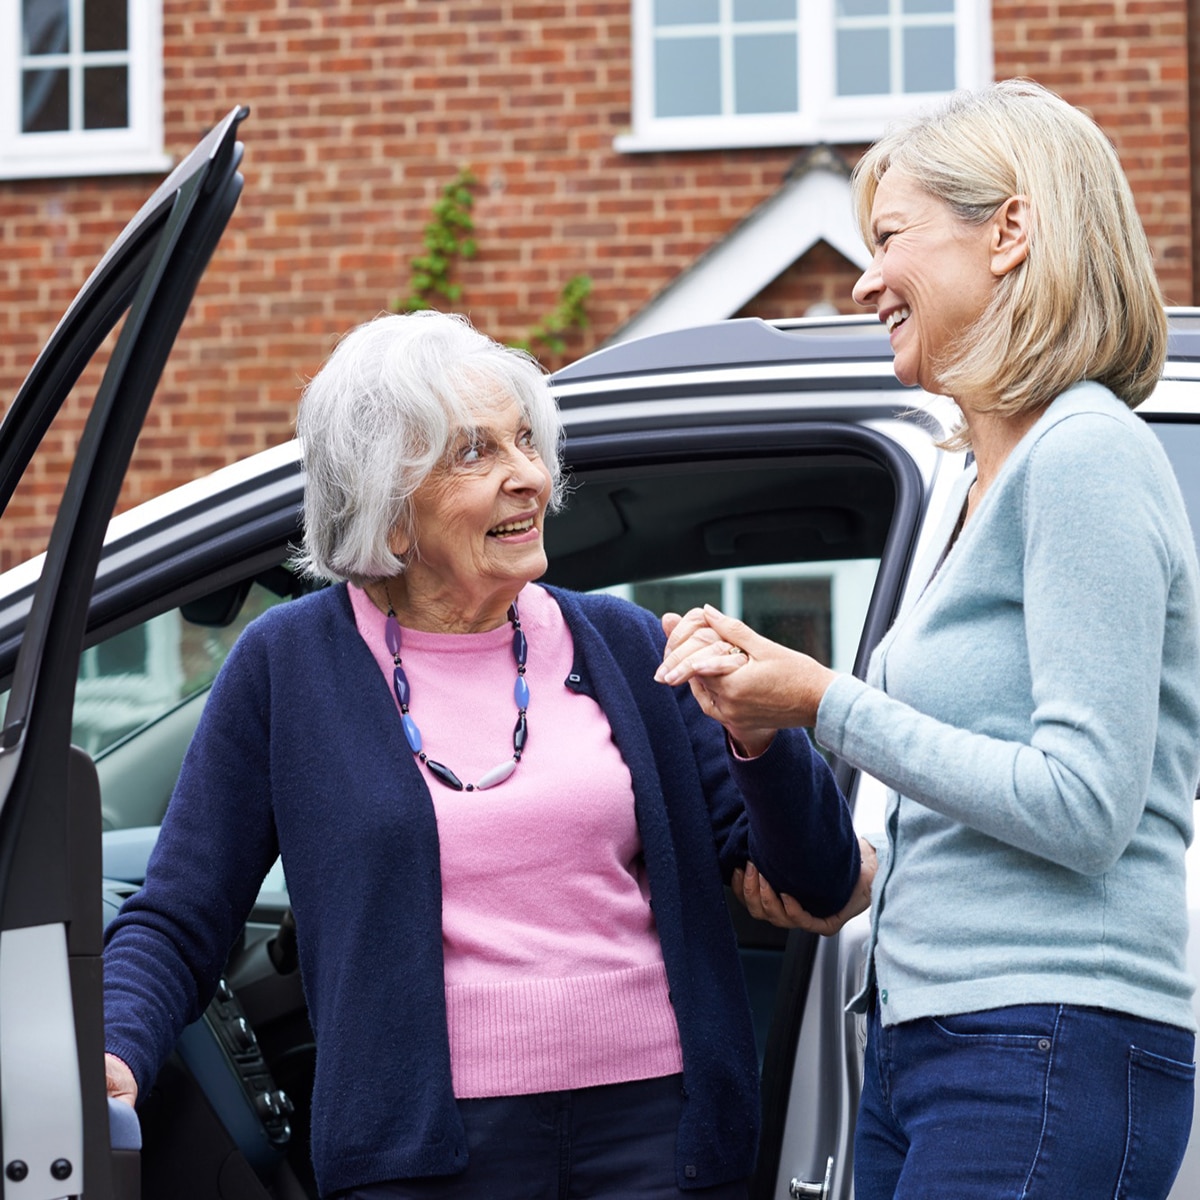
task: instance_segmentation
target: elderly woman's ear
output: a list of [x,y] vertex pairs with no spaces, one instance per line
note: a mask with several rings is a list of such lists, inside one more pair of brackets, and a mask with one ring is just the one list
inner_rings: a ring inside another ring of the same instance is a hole
[[1024,196],[1013,196],[1003,203],[993,217],[990,244],[990,263],[992,274],[999,277],[1007,274],[1025,261],[1028,253],[1028,240],[1031,215],[1029,200]]
[[389,551],[398,559],[405,560],[412,547],[412,538],[402,525],[396,525],[389,535],[388,542]]

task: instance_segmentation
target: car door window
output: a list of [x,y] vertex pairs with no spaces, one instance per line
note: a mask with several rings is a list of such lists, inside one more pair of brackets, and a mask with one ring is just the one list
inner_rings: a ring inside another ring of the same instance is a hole
[[[72,741],[99,759],[115,745],[163,719],[181,704],[207,691],[244,626],[280,598],[255,582],[236,615],[228,624],[213,626],[191,622],[180,609],[172,609],[113,636],[82,652],[72,723]],[[118,810],[117,828],[134,822],[123,820]]]
[[[551,581],[619,594],[658,615],[710,603],[743,620],[766,637],[813,656],[837,670],[852,671],[859,660],[883,557],[895,523],[896,485],[885,466],[864,456],[805,448],[803,453],[748,459],[733,454],[707,461],[673,461],[667,454],[660,463],[577,471],[566,512],[555,517],[547,528]],[[772,1025],[785,977],[786,931],[756,920],[730,895],[729,905],[751,1007],[760,1067],[766,1071]]]
[[877,557],[763,565],[614,586],[606,589],[658,614],[711,604],[745,622],[762,635],[785,646],[807,653],[838,671],[850,671],[853,667],[879,565]]
[[[72,717],[72,741],[92,756],[100,779],[103,829],[109,831],[159,825],[185,752],[213,680],[242,630],[253,618],[283,599],[277,592],[254,581],[237,611],[219,623],[189,619],[190,606],[169,609],[86,648],[81,656]],[[8,700],[7,691],[0,694],[0,716]]]

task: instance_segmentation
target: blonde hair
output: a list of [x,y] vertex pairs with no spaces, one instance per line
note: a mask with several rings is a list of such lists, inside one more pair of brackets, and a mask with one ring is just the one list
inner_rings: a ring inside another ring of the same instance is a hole
[[1006,416],[1039,409],[1076,381],[1099,380],[1132,408],[1151,392],[1161,372],[1166,350],[1166,320],[1148,243],[1130,189],[1112,145],[1089,117],[1040,85],[1027,80],[1007,80],[975,93],[957,93],[930,113],[887,134],[866,151],[853,173],[852,190],[858,224],[870,247],[871,210],[880,179],[894,167],[944,203],[965,223],[984,224],[1013,196],[1025,196],[1029,206],[1028,251],[1025,261],[1002,277],[984,315],[960,336],[938,367],[938,382],[948,395],[983,397],[979,408]]

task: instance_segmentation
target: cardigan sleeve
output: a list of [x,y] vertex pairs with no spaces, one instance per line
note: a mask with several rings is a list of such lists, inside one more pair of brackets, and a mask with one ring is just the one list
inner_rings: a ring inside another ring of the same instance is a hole
[[1164,475],[1145,442],[1111,417],[1094,413],[1057,422],[1031,449],[1022,495],[1023,621],[1032,687],[1029,740],[1007,741],[933,719],[853,678],[841,677],[828,689],[818,712],[817,735],[824,744],[906,796],[1001,841],[1081,873],[1103,874],[1128,847],[1146,804],[1155,750],[1168,598],[1180,536],[1170,525],[1174,506],[1164,502]]
[[826,761],[815,751],[804,730],[786,730],[777,735],[764,755],[747,760],[730,756],[731,773],[744,801],[749,831],[748,857],[775,890],[792,896],[812,915],[820,917],[835,914],[848,902],[860,874],[861,854],[850,810]]
[[212,995],[230,948],[249,914],[261,882],[278,853],[270,803],[267,725],[266,673],[253,649],[252,627],[239,640],[213,686],[185,759],[140,891],[128,899],[106,932],[105,971],[106,1049],[124,1060],[134,1072],[140,1095],[145,1095],[183,1028],[198,1017]]

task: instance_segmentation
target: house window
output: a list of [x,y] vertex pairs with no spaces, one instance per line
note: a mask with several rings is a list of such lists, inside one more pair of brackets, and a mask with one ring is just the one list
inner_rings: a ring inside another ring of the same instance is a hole
[[162,79],[161,0],[7,0],[0,14],[0,77],[10,81],[0,92],[0,177],[12,178],[125,173],[160,173],[171,165],[162,147]]
[[978,87],[990,79],[990,0],[633,0],[633,130],[617,139],[617,148],[626,151],[869,141],[880,135],[889,122],[956,88]]

